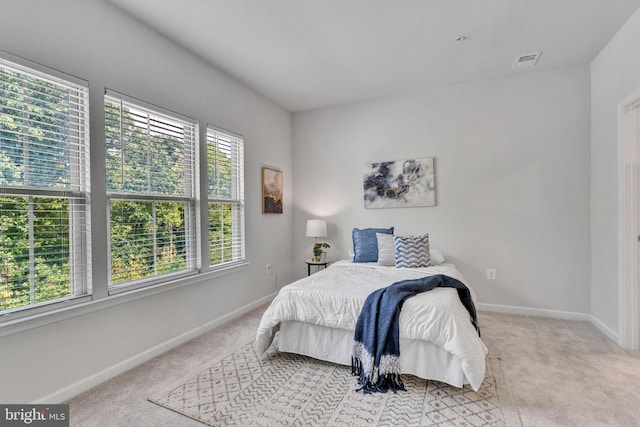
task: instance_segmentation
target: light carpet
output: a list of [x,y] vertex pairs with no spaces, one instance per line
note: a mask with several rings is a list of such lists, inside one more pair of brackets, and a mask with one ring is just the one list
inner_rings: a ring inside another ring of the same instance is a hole
[[487,374],[479,392],[474,392],[469,386],[459,389],[437,381],[423,380],[411,375],[402,375],[407,392],[365,394],[356,391],[357,381],[351,374],[350,367],[328,363],[300,355],[278,352],[273,345],[262,355],[256,354],[253,343],[249,343],[168,387],[163,391],[149,398],[150,401],[211,426],[476,426],[521,426],[520,421],[503,374],[500,359],[487,358]]

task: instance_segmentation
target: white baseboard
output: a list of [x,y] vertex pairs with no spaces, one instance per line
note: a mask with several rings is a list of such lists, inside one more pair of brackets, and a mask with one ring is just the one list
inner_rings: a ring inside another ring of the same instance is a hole
[[555,310],[532,308],[516,306],[512,306],[493,304],[486,304],[480,303],[477,308],[481,310],[511,314],[525,315],[570,320],[586,321],[591,323],[599,330],[616,344],[620,345],[619,335],[597,318],[590,314],[584,313]]
[[192,330],[175,337],[134,356],[105,369],[95,374],[83,379],[55,392],[37,399],[31,403],[36,404],[52,404],[61,403],[110,379],[155,357],[204,333],[228,322],[270,301],[275,297],[276,293],[273,293],[254,302],[239,308],[219,318],[213,320]]
[[511,306],[494,304],[478,303],[478,309],[488,311],[524,315],[561,319],[570,320],[590,321],[590,315],[586,313],[573,312],[557,310],[544,309],[515,306]]
[[610,339],[617,344],[621,346],[621,342],[619,334],[611,329],[600,320],[592,315],[590,315],[589,318],[590,322],[604,334]]

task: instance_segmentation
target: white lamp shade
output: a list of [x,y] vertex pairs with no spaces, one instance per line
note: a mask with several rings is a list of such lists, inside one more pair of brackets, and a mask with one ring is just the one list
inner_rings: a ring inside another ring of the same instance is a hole
[[308,220],[306,228],[306,237],[326,237],[327,235],[326,222],[323,220]]

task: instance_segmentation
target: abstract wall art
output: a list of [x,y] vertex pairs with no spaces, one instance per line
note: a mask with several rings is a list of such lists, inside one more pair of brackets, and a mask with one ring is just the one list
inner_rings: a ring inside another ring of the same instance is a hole
[[262,171],[262,195],[263,203],[262,214],[283,214],[283,188],[282,171],[271,169],[263,166]]
[[364,208],[383,208],[429,206],[436,206],[435,189],[434,157],[383,162],[365,165],[363,177],[364,201]]

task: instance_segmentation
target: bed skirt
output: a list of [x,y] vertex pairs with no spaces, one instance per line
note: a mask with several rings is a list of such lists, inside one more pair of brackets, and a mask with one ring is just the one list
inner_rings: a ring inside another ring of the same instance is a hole
[[[295,321],[286,321],[281,323],[278,343],[280,351],[300,354],[326,361],[344,365],[351,366],[351,355],[353,344],[353,331],[331,328]],[[403,374],[411,374],[421,378],[440,381],[459,388],[468,383],[461,366],[461,360],[441,347],[427,341],[413,340],[400,338],[400,363]]]

